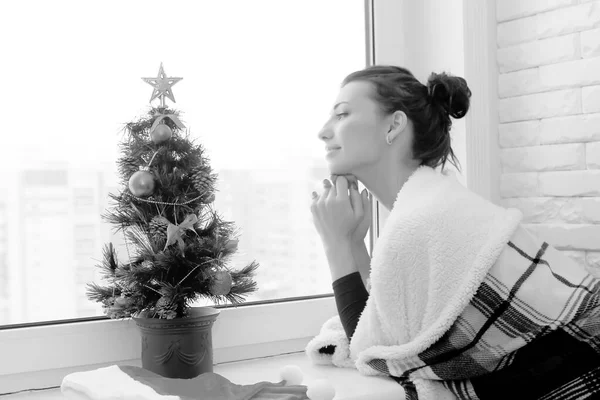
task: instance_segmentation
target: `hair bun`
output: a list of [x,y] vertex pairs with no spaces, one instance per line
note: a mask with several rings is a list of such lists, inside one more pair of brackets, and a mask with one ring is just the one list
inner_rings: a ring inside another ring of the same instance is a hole
[[428,92],[431,102],[440,106],[453,118],[459,119],[465,116],[469,108],[471,92],[467,84],[466,80],[460,77],[449,75],[445,73],[438,74],[433,72],[429,77],[427,83]]

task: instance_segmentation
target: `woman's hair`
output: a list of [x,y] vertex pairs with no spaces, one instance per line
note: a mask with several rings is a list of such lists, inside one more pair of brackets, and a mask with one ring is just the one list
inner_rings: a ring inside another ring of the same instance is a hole
[[429,76],[426,86],[419,82],[410,71],[404,68],[395,66],[371,66],[348,75],[343,81],[342,86],[354,81],[364,81],[372,83],[375,89],[374,98],[386,113],[392,113],[399,110],[404,112],[411,121],[414,128],[414,135],[412,148],[413,158],[422,160],[421,164],[435,168],[441,165],[443,169],[448,159],[459,170],[459,165],[451,146],[450,130],[452,123],[450,117],[457,119],[464,117],[469,109],[471,92],[467,85],[465,79],[443,73],[438,74],[433,73]]

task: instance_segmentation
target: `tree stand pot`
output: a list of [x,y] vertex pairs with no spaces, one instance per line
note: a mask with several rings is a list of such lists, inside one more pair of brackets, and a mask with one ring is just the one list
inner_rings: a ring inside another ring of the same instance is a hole
[[189,316],[183,318],[167,319],[146,318],[142,315],[133,318],[141,331],[142,355],[142,368],[169,378],[190,379],[204,373],[213,371],[212,326],[220,311],[211,307],[190,308]]

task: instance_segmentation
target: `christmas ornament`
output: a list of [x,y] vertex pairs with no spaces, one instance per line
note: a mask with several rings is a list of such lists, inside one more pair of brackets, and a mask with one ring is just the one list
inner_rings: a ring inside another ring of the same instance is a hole
[[218,271],[213,275],[213,279],[209,289],[212,295],[219,296],[226,295],[230,292],[232,285],[232,278],[231,274],[227,271]]
[[113,305],[115,301],[116,298],[113,296],[106,298],[103,302],[103,307],[106,308],[107,308]]
[[225,249],[229,251],[236,251],[238,247],[239,241],[238,239],[230,239],[225,245]]
[[129,182],[129,189],[132,194],[139,197],[143,197],[151,195],[153,193],[155,184],[153,175],[146,169],[143,169],[136,172],[130,177]]
[[172,319],[177,316],[176,309],[176,305],[172,303],[171,299],[165,296],[163,296],[157,301],[155,309],[156,313],[158,314],[160,318],[168,319]]
[[211,173],[210,169],[199,168],[194,171],[191,177],[194,186],[199,192],[203,193],[207,192],[212,193],[212,188],[214,184],[215,178]]
[[160,111],[156,110],[154,112],[154,116],[156,117],[150,130],[150,133],[154,132],[153,131],[159,124],[164,123],[163,119],[167,118],[171,119],[179,129],[185,129],[185,125],[181,122],[176,114],[162,114]]
[[125,283],[122,287],[121,295],[126,297],[129,298],[131,304],[133,301],[130,296],[134,295],[135,294],[137,290],[137,286],[136,282],[128,282],[130,283]]
[[114,304],[116,306],[124,308],[129,306],[131,303],[132,302],[130,298],[128,297],[121,296],[117,298],[116,297]]
[[307,391],[306,396],[311,400],[332,400],[335,395],[335,390],[333,386],[327,380],[323,379],[318,379],[313,382],[307,386]]
[[155,144],[159,144],[168,140],[171,138],[173,133],[171,129],[168,125],[164,124],[159,124],[151,131],[150,136],[152,140]]
[[184,248],[184,242],[182,236],[185,230],[191,230],[195,232],[194,226],[198,221],[198,217],[194,214],[189,214],[181,224],[177,225],[168,222],[167,233],[167,241],[164,250],[166,250],[168,246],[176,242],[178,243],[180,250],[183,254]]
[[184,78],[167,77],[164,71],[163,64],[161,62],[157,78],[142,78],[144,81],[154,87],[150,102],[157,98],[160,98],[161,107],[165,108],[165,96],[169,98],[174,103],[176,102],[171,87],[178,82]]
[[149,260],[146,260],[141,263],[140,268],[143,270],[149,270],[155,267],[153,262]]
[[214,193],[210,193],[204,200],[205,205],[206,204],[210,204],[214,202],[215,200],[215,195]]
[[111,319],[124,318],[128,316],[128,313],[126,312],[126,308],[129,304],[128,299],[121,296],[117,298],[112,297],[108,299],[108,304],[105,304],[104,309],[105,314]]
[[280,374],[281,380],[285,381],[285,386],[296,385],[300,385],[303,380],[303,375],[302,371],[298,366],[294,365],[286,365],[280,370]]
[[167,227],[169,223],[164,217],[154,216],[150,222],[148,227],[148,231],[151,236],[161,238],[167,235]]

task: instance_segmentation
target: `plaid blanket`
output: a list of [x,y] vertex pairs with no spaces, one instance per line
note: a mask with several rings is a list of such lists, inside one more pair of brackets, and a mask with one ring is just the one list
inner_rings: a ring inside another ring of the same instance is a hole
[[536,239],[520,228],[508,244],[507,248],[487,275],[470,303],[448,331],[432,346],[417,356],[403,360],[372,359],[368,363],[373,369],[383,374],[392,375],[405,388],[407,400],[418,399],[414,379],[429,379],[439,381],[459,399],[525,399],[556,400],[600,398],[600,282],[546,243]]
[[357,368],[363,375],[390,375],[404,387],[407,400],[480,399],[522,399],[533,400],[600,399],[600,282],[574,261],[533,235],[520,225],[521,213],[496,206],[470,192],[455,180],[423,166],[405,184],[399,194],[375,246],[371,266],[371,288],[368,300],[351,341],[346,338],[338,316],[334,316],[324,324],[319,334],[309,342],[305,351],[315,363]]

